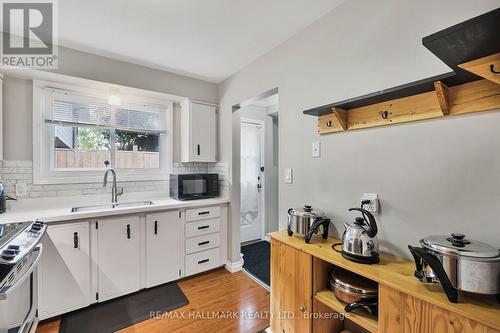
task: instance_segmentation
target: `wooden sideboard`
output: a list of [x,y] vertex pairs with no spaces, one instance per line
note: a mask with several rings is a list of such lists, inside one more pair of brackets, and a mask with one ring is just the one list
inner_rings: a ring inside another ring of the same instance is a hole
[[[376,265],[363,265],[346,260],[338,253],[332,250],[331,245],[340,241],[332,238],[324,240],[316,236],[309,245],[296,236],[289,237],[285,231],[270,233],[271,239],[271,310],[272,314],[271,327],[273,333],[337,333],[349,328],[352,332],[411,333],[500,333],[500,306],[494,297],[461,294],[457,304],[450,303],[439,284],[423,284],[413,276],[415,268],[413,262],[387,255],[381,255],[381,263]],[[379,284],[379,316],[369,315],[361,311],[345,315],[344,306],[328,288],[328,275],[334,267],[339,267],[373,280]]]

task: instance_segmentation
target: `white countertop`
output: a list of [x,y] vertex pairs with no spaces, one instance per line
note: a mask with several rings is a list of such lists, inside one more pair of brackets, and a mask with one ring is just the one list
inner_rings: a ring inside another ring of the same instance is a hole
[[8,201],[7,211],[0,215],[0,224],[29,221],[37,219],[47,223],[74,220],[86,219],[124,214],[128,214],[159,211],[172,209],[197,207],[221,204],[229,202],[229,198],[226,197],[207,199],[180,201],[169,198],[168,193],[162,192],[142,192],[138,193],[128,193],[118,198],[119,203],[146,201],[152,201],[153,205],[109,209],[79,212],[71,212],[71,207],[77,207],[109,204],[111,201],[111,194],[73,196],[30,199],[23,199],[16,201]]

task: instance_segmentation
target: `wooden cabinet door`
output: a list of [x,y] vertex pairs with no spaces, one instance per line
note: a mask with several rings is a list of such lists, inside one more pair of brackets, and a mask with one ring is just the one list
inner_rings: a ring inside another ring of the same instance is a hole
[[273,314],[271,322],[271,326],[272,332],[281,333],[305,333],[312,332],[312,320],[307,316],[312,309],[312,256],[272,239],[271,244],[271,310]]
[[180,211],[173,211],[164,213],[152,214],[148,214],[146,218],[146,286],[150,287],[178,279],[181,275],[181,247],[183,238],[181,234],[182,229]]
[[216,108],[213,106],[195,103],[191,103],[191,139],[192,161],[201,162],[215,162],[216,147]]
[[89,233],[90,227],[88,222],[79,222],[56,225],[49,225],[42,241],[43,245],[43,253],[38,267],[39,285],[39,318],[44,319],[68,312],[87,306],[91,303],[90,256],[90,244]]
[[404,333],[500,333],[474,321],[411,296],[400,292],[384,285],[380,285],[379,290],[379,332]]
[[98,289],[100,302],[136,291],[141,288],[141,263],[140,220],[138,216],[128,216],[98,221],[97,246]]

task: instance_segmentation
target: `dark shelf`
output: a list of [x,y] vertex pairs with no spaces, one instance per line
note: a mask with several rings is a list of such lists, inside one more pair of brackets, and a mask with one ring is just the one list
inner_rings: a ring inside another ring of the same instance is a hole
[[423,38],[422,44],[453,70],[455,70],[456,75],[442,82],[449,86],[452,86],[477,80],[482,78],[475,75],[458,67],[459,64],[495,54],[500,52],[500,7],[494,10],[435,33]]
[[434,90],[434,82],[439,81],[454,76],[454,72],[450,72],[448,73],[416,81],[402,85],[353,98],[326,105],[304,111],[304,114],[308,115],[321,116],[327,114],[332,113],[331,108],[336,107],[347,110],[365,106],[382,102],[394,99],[406,97]]
[[347,110],[427,92],[434,90],[434,81],[441,81],[448,86],[458,85],[478,80],[482,78],[459,68],[459,64],[500,52],[500,8],[494,10],[430,35],[423,38],[422,44],[432,52],[453,70],[447,73],[387,89],[303,111],[307,115],[320,116],[332,113],[331,108],[336,107]]

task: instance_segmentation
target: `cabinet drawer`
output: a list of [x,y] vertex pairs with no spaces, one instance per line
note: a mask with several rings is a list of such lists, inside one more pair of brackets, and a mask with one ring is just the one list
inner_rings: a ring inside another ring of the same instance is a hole
[[220,233],[216,233],[188,239],[185,242],[186,254],[189,254],[209,249],[215,248],[220,246]]
[[215,268],[220,266],[220,248],[216,248],[210,250],[188,255],[186,255],[186,263],[185,267],[186,275],[191,275],[195,274]]
[[220,206],[210,206],[212,207],[207,207],[191,209],[187,209],[186,212],[186,220],[187,222],[192,221],[215,218],[216,217],[220,217]]
[[219,232],[220,228],[220,221],[218,218],[214,219],[213,219],[195,222],[186,224],[186,237],[200,236],[212,233]]

